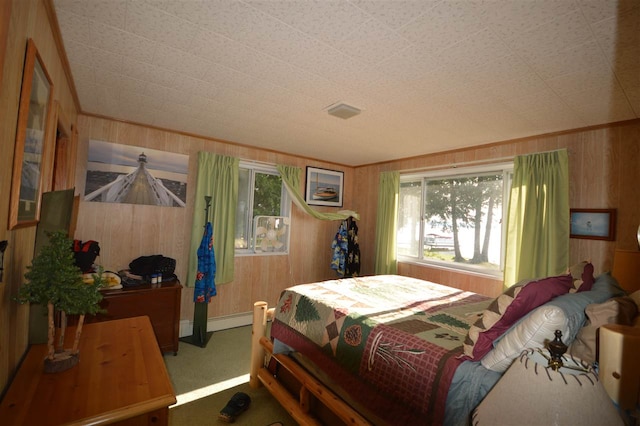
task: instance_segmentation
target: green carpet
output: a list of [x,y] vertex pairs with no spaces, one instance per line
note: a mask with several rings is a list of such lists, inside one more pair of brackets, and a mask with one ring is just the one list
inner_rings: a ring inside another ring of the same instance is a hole
[[169,424],[173,426],[192,425],[224,425],[225,423],[218,419],[218,413],[235,393],[239,391],[244,392],[251,397],[251,404],[248,410],[241,414],[233,424],[251,426],[266,426],[279,421],[284,426],[293,426],[297,424],[264,387],[253,389],[247,383],[185,404],[170,409],[170,419]]
[[278,422],[285,426],[293,426],[297,424],[264,387],[253,389],[248,384],[249,365],[250,361],[251,326],[215,332],[211,337],[205,348],[180,342],[178,355],[166,354],[164,359],[177,396],[178,403],[170,407],[169,416],[169,425],[176,426],[224,425],[225,423],[218,419],[218,414],[236,392],[244,392],[251,397],[251,404],[248,410],[241,414],[233,424],[237,425],[266,426]]

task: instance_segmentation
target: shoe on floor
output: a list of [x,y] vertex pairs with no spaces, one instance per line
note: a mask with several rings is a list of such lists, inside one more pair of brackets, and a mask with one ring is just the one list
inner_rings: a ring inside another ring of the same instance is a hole
[[246,393],[238,392],[233,395],[224,408],[220,411],[219,418],[221,420],[228,423],[233,423],[239,415],[248,409],[251,402],[251,398]]

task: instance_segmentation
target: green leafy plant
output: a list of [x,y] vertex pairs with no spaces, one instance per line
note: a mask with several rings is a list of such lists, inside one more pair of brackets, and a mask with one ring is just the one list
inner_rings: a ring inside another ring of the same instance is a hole
[[[95,274],[92,282],[85,282],[82,277],[82,271],[76,266],[72,246],[72,242],[64,231],[57,231],[49,234],[49,241],[34,258],[25,275],[26,283],[21,286],[17,299],[21,303],[36,303],[47,306],[48,320],[48,354],[46,362],[54,362],[58,359],[67,359],[71,356],[75,357],[77,363],[78,346],[85,314],[94,314],[101,311],[99,304],[102,298],[99,288],[103,286],[102,269]],[[79,315],[73,347],[67,354],[62,348],[67,322],[67,315]],[[54,345],[55,333],[55,323],[54,319],[56,311],[60,313],[60,337],[57,352]]]

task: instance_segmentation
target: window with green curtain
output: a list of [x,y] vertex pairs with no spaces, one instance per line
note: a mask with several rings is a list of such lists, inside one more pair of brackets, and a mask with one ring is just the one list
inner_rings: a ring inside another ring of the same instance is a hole
[[[238,178],[239,162],[237,158],[219,155],[209,152],[199,152],[195,200],[194,207],[194,217],[191,235],[188,270],[187,275],[187,286],[194,287],[197,270],[197,250],[203,236],[204,226],[208,221],[212,222],[215,255],[216,261],[216,273],[215,282],[219,284],[232,281],[234,277],[234,255],[235,223],[238,194]],[[205,196],[211,196],[211,207],[209,211],[209,218],[205,217]]]
[[514,157],[514,169],[507,220],[506,254],[504,276],[504,286],[508,287],[523,279],[532,279],[561,274],[567,269],[569,260],[569,244],[570,222],[568,154],[566,149],[561,150]]
[[506,232],[506,217],[513,164],[512,162],[406,173],[401,172],[398,209],[397,248],[399,260],[420,263],[472,272],[502,278],[504,267],[504,236]]

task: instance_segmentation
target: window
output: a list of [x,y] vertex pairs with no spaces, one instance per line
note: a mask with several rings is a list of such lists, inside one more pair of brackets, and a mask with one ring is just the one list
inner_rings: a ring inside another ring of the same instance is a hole
[[[272,216],[284,217],[284,221],[288,221],[291,203],[280,175],[275,166],[240,161],[239,169],[238,203],[236,214],[235,245],[236,254],[251,254],[255,253],[254,241],[257,217]],[[288,253],[288,244],[278,253],[283,254]],[[278,227],[282,224],[278,222]],[[277,229],[285,229],[281,227]]]
[[494,275],[499,275],[503,266],[504,222],[511,179],[512,163],[463,169],[457,169],[454,174],[450,170],[419,174],[401,175],[397,237],[397,252],[401,260],[414,261]]

